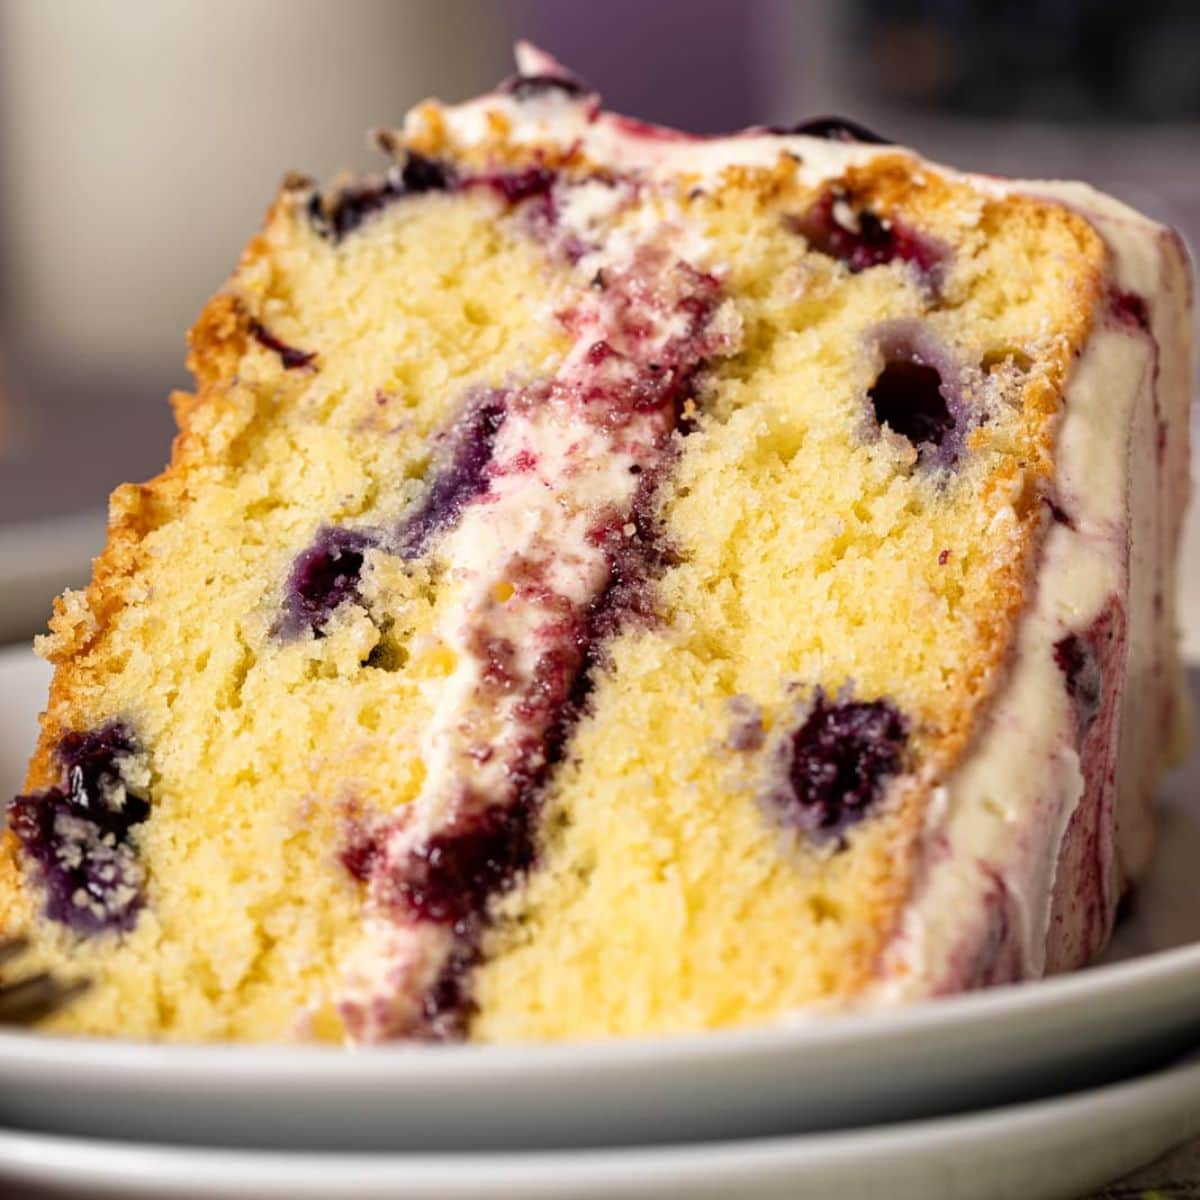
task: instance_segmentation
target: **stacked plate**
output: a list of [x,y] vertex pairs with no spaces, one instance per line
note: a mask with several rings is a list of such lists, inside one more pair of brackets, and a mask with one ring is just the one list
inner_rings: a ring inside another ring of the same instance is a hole
[[[1198,757],[1163,789],[1163,839],[1156,865],[1103,964],[1069,977],[955,998],[896,1012],[803,1022],[780,1028],[661,1040],[537,1047],[393,1047],[353,1053],[315,1048],[172,1047],[57,1039],[21,1032],[0,1033],[0,1196],[240,1197],[429,1200],[559,1197],[763,1197],[913,1200],[1033,1200],[1082,1196],[1200,1132],[1200,763]],[[23,647],[0,651],[0,790],[18,787],[45,692],[48,670]]]

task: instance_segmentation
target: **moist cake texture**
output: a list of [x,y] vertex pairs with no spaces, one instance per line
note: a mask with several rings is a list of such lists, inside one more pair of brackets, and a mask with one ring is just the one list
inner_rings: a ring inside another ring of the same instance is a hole
[[835,120],[700,140],[603,112],[594,93],[546,56],[523,48],[519,73],[491,94],[455,108],[427,102],[377,139],[393,163],[384,175],[318,186],[290,176],[226,288],[207,305],[190,337],[196,393],[173,396],[180,432],[163,475],[113,493],[109,539],[87,591],[63,595],[40,650],[57,666],[40,739],[0,853],[0,930],[28,935],[34,959],[93,986],[46,1029],[169,1039],[520,1040],[709,1029],[942,994],[1081,966],[1107,942],[1119,898],[1149,863],[1154,783],[1185,730],[1175,646],[1174,558],[1186,495],[1191,293],[1186,257],[1175,235],[1083,185],[1016,183],[958,174]]

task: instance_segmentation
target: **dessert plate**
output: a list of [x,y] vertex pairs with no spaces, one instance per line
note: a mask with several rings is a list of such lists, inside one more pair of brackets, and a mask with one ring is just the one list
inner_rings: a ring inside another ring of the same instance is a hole
[[0,589],[0,641],[28,638],[44,630],[52,609],[52,598],[65,588],[83,586],[89,578],[91,558],[100,552],[105,540],[106,516],[103,509],[70,515],[11,523],[0,523],[0,563],[4,563]]
[[[507,1149],[654,1143],[830,1129],[976,1109],[1091,1086],[1141,1071],[1200,1042],[1200,882],[1200,758],[1164,788],[1162,851],[1104,966],[1039,983],[993,990],[887,1012],[807,1020],[770,1028],[650,1040],[509,1047],[401,1045],[352,1052],[320,1047],[175,1046],[57,1038],[26,1032],[0,1033],[0,1125],[59,1133],[181,1143],[335,1150]],[[45,693],[49,670],[24,648],[0,651],[0,788],[17,789]]]
[[744,1200],[876,1200],[1050,1200],[1078,1196],[1136,1168],[1200,1131],[1200,1058],[1134,1080],[1037,1103],[936,1120],[833,1133],[691,1145],[600,1150],[487,1154],[329,1154],[242,1151],[72,1139],[0,1130],[0,1187],[40,1186],[39,1195],[156,1200],[275,1200],[336,1196],[346,1200],[528,1200],[540,1198],[717,1198],[736,1194]]

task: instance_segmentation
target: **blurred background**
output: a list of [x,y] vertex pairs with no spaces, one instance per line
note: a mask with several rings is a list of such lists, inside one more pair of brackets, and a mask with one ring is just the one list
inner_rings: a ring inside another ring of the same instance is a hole
[[287,169],[319,176],[377,164],[363,131],[400,120],[407,106],[429,94],[451,101],[486,89],[511,70],[510,45],[520,35],[540,43],[600,89],[610,106],[704,133],[838,112],[953,164],[1008,174],[1082,177],[1181,228],[1194,246],[1200,244],[1200,1],[1183,0],[602,0],[26,0],[0,0],[0,556],[9,582],[24,571],[44,595],[46,570],[78,572],[99,543],[105,497],[116,481],[146,477],[162,467],[172,427],[164,396],[189,381],[183,367],[185,330],[231,268]]

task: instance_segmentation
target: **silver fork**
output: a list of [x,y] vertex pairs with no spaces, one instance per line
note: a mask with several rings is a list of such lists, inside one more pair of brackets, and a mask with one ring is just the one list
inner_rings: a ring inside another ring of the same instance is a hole
[[[67,1004],[88,988],[87,980],[64,982],[48,972],[43,971],[9,983],[0,980],[0,1024],[28,1025],[40,1020]],[[19,957],[28,947],[27,941],[20,937],[0,939],[0,967]]]

